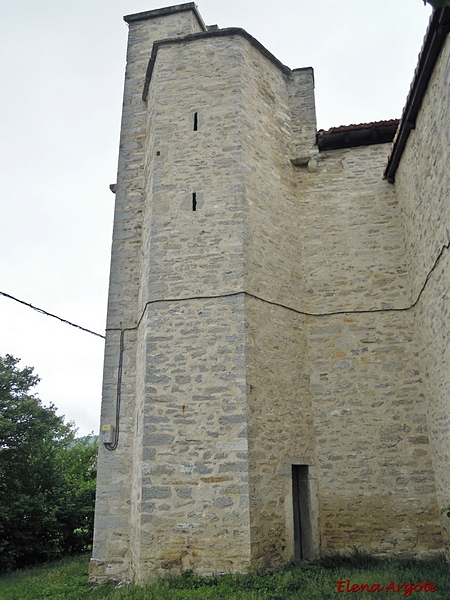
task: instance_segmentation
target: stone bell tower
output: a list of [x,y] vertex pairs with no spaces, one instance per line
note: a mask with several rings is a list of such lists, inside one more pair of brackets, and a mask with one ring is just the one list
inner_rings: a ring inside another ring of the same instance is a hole
[[[113,240],[102,413],[103,441],[99,459],[99,480],[91,577],[144,580],[152,575],[191,568],[200,573],[239,571],[283,563],[294,557],[291,463],[310,464],[310,478],[314,487],[314,466],[306,376],[301,357],[305,355],[303,317],[244,293],[246,287],[276,299],[282,290],[286,298],[302,289],[298,255],[287,227],[295,215],[291,178],[293,153],[311,154],[315,143],[315,118],[312,69],[289,70],[242,29],[207,28],[193,3],[127,16],[129,35]],[[120,405],[117,429],[114,412],[119,388]],[[313,553],[313,527],[307,552]],[[117,365],[122,363],[119,387]],[[292,413],[292,401],[300,408]]]

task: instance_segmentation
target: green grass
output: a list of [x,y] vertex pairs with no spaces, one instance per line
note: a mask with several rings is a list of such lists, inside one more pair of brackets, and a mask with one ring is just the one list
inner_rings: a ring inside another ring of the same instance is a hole
[[449,565],[442,558],[431,561],[383,561],[358,553],[350,557],[329,557],[322,560],[320,564],[306,564],[295,567],[289,567],[275,574],[257,575],[232,575],[203,578],[186,573],[182,577],[161,579],[145,589],[132,586],[116,588],[111,584],[89,586],[87,579],[89,557],[85,555],[67,559],[45,565],[8,574],[0,578],[0,600],[188,600],[330,600],[346,598],[392,600],[405,598],[404,591],[341,593],[337,592],[337,581],[350,579],[351,584],[377,583],[387,586],[392,580],[397,584],[418,583],[427,580],[438,585],[434,593],[414,592],[408,597],[414,599],[426,598],[430,600],[450,600],[450,574]]

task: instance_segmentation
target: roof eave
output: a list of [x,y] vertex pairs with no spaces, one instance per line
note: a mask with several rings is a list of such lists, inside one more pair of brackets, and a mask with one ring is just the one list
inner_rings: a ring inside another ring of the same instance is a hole
[[393,146],[383,177],[391,183],[395,182],[395,175],[410,133],[415,127],[417,117],[433,71],[438,58],[450,29],[450,7],[435,9],[432,14],[415,74],[395,138]]

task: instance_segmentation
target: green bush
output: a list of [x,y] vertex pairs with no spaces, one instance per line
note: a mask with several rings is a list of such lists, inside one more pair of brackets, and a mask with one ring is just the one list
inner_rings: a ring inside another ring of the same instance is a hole
[[44,407],[37,397],[30,394],[30,389],[38,383],[39,379],[28,366],[21,370],[17,366],[19,359],[7,355],[0,359],[0,573],[11,569],[34,564],[58,557],[65,553],[78,552],[88,546],[92,537],[95,481],[96,445],[75,437],[76,430],[73,423],[65,424],[63,417],[57,416],[55,406]]

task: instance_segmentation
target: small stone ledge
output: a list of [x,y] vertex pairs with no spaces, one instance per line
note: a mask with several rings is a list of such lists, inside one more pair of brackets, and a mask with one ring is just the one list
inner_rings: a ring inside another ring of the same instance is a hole
[[308,152],[300,155],[292,159],[291,158],[291,162],[294,167],[301,168],[307,168],[310,173],[316,172],[318,170],[318,166],[319,154],[316,152]]

